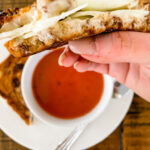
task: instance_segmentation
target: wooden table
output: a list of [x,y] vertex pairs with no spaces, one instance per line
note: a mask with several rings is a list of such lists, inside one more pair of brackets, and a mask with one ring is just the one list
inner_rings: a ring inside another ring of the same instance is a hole
[[[118,128],[106,139],[102,142],[95,146],[89,149],[90,150],[150,150],[150,103],[147,102],[137,96],[135,96],[131,107],[127,115],[124,120]],[[0,132],[0,150],[27,150],[27,149],[19,145],[13,141],[1,131]],[[32,2],[34,0],[0,0],[0,10],[6,9],[10,7],[22,7]]]

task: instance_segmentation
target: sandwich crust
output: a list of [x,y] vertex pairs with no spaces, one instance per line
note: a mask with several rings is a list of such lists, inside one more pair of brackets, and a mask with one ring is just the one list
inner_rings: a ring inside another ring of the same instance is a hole
[[28,125],[32,123],[32,115],[28,108],[27,107],[22,96],[21,91],[21,78],[22,70],[27,59],[26,57],[22,58],[16,58],[12,56],[10,56],[1,64],[0,65],[0,94],[6,101],[11,108],[18,113],[19,116],[24,120],[27,125],[28,123]]

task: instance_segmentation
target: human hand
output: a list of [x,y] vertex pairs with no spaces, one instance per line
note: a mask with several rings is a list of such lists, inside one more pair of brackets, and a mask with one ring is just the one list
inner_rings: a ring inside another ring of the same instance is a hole
[[91,71],[95,71],[101,73],[107,74],[113,77],[121,83],[132,89],[136,93],[150,102],[150,33],[129,32],[125,31],[123,32],[115,32],[96,36],[80,40],[72,41],[70,42],[59,59],[59,64],[67,67],[74,66],[75,69],[80,72]]

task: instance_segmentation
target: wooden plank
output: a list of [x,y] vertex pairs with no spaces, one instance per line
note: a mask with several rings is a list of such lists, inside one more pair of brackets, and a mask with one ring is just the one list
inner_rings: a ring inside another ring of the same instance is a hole
[[120,150],[121,148],[121,140],[120,142],[121,138],[121,133],[120,135],[121,131],[120,133],[121,129],[121,127],[118,127],[109,137],[100,143],[93,147],[87,150]]
[[150,150],[150,103],[147,102],[137,96],[135,96],[131,109],[130,109],[128,114],[125,119],[123,123],[123,134],[122,132],[123,138],[123,142],[124,150]]
[[0,0],[0,10],[11,8],[20,8],[32,3],[33,2],[36,0]]
[[18,144],[12,140],[1,131],[0,132],[0,150],[28,150],[22,146]]

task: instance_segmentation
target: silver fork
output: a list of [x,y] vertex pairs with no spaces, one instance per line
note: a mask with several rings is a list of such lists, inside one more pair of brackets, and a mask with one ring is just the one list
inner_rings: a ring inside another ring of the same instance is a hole
[[59,144],[55,150],[70,150],[71,147],[81,134],[87,126],[88,125],[86,122],[85,124],[81,124],[77,126],[65,140],[60,144]]

